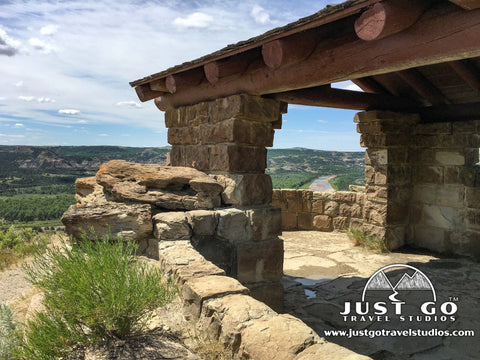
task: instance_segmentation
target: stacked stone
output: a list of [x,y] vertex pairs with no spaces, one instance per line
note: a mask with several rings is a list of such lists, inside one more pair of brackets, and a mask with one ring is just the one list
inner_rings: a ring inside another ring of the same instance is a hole
[[356,114],[354,120],[357,124],[357,131],[362,134],[360,142],[362,147],[367,147],[365,161],[366,194],[363,218],[363,230],[367,233],[384,239],[389,249],[395,249],[404,245],[409,223],[409,203],[412,193],[412,168],[409,162],[409,152],[416,124],[420,120],[417,114],[402,114],[384,111],[370,111]]
[[282,211],[282,229],[287,230],[313,230],[324,231],[345,230],[350,228],[359,229],[362,225],[364,196],[363,192],[353,191],[325,192],[315,192],[308,190],[283,189],[281,190],[274,190],[272,204],[274,206],[280,207]]
[[412,150],[414,169],[414,195],[412,200],[411,213],[412,231],[410,235],[410,241],[416,245],[440,252],[448,252],[472,256],[480,260],[480,190],[479,171],[480,121],[450,122],[417,125]]
[[209,240],[193,236],[192,241],[207,254],[220,247],[231,256],[230,275],[234,276],[250,289],[253,296],[280,309],[283,297],[283,289],[280,281],[283,274],[283,242],[278,237],[281,233],[281,211],[270,206],[272,194],[272,185],[270,177],[265,173],[267,154],[266,147],[273,146],[274,129],[281,121],[282,104],[278,101],[249,95],[234,95],[224,98],[169,110],[165,114],[166,125],[168,129],[168,140],[172,147],[170,158],[171,165],[192,167],[210,174],[225,189],[222,193],[222,209],[217,209],[212,213],[217,222],[217,226],[211,228],[212,234],[204,234]]

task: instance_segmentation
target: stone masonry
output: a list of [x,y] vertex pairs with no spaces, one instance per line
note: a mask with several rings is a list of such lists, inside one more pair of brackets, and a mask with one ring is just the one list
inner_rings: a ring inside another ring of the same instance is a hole
[[[166,110],[165,119],[168,130],[168,140],[172,147],[170,158],[171,166],[184,166],[191,167],[209,174],[223,187],[222,204],[233,207],[217,211],[218,221],[218,238],[230,247],[226,252],[230,252],[236,262],[231,274],[248,287],[254,297],[263,301],[279,300],[275,306],[282,306],[283,289],[280,282],[283,271],[283,242],[278,237],[281,232],[281,210],[271,207],[272,187],[270,176],[265,174],[267,154],[266,147],[273,146],[274,128],[281,126],[281,115],[285,106],[281,102],[250,95],[234,95],[207,102]],[[212,245],[199,238],[198,243],[205,253],[219,251],[206,249]],[[244,228],[247,223],[251,223],[251,233]]]
[[273,196],[272,205],[281,208],[282,212],[282,229],[287,230],[315,230],[322,231],[345,230],[351,228],[358,229],[362,227],[363,221],[364,188],[360,187],[351,187],[359,191],[320,192],[316,192],[309,190],[297,190],[291,189],[273,190]]

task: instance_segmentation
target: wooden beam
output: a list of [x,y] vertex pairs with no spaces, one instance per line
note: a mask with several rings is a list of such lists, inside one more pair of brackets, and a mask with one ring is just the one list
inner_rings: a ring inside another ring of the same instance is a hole
[[165,92],[157,91],[152,90],[149,84],[145,84],[136,87],[135,90],[139,99],[141,102],[145,102],[161,96],[165,95]]
[[478,0],[449,0],[453,3],[461,7],[466,10],[471,10],[480,8],[480,1]]
[[418,71],[414,69],[409,69],[398,72],[397,75],[403,80],[408,83],[409,86],[423,98],[429,101],[433,105],[437,105],[446,104],[450,103],[450,102],[441,91],[437,88],[426,78]]
[[171,94],[173,94],[179,91],[187,89],[197,85],[204,79],[204,73],[201,68],[198,68],[176,74],[168,75],[165,81],[166,87]]
[[457,61],[455,62],[450,62],[449,65],[473,90],[480,94],[480,72],[478,68],[472,63],[468,61]]
[[284,66],[296,63],[308,57],[314,50],[316,43],[316,35],[314,31],[306,31],[308,32],[303,32],[284,38],[275,40],[267,43],[262,46],[262,54],[265,64],[270,68],[275,69]]
[[151,82],[150,85],[151,90],[155,91],[168,92],[168,90],[166,86],[166,79],[164,78],[160,79],[158,79],[154,81]]
[[333,36],[319,43],[313,53],[302,62],[272,70],[266,66],[250,67],[245,73],[237,77],[222,78],[213,87],[209,82],[204,82],[197,86],[174,94],[168,94],[158,100],[166,108],[192,104],[240,93],[248,93],[254,95],[260,95],[316,86],[342,81],[398,71],[410,68],[480,56],[480,10],[465,11],[448,3],[441,2],[428,11],[412,26],[406,30],[374,42],[368,42],[358,39],[352,29],[350,36],[340,31],[349,25],[353,27],[353,20],[345,19],[336,23],[341,37]]
[[240,54],[227,58],[211,62],[204,65],[205,76],[210,83],[213,84],[217,83],[219,79],[244,72],[255,58],[260,56],[259,51],[248,51],[248,52]]
[[404,111],[410,110],[418,108],[419,104],[411,100],[388,95],[374,94],[356,91],[346,90],[331,88],[329,84],[319,87],[297,90],[267,95],[267,97],[293,104],[337,108],[343,109],[364,110],[369,110],[374,109],[381,110]]
[[366,78],[361,78],[352,80],[352,82],[358,86],[364,91],[369,93],[390,94],[390,92],[386,89],[379,83],[377,81],[370,77],[364,77]]
[[423,108],[418,111],[421,117],[424,122],[434,122],[457,121],[463,121],[480,120],[480,102],[474,102],[476,103],[456,104],[435,106]]
[[414,0],[393,0],[391,1],[379,2],[373,5],[373,7],[363,12],[355,22],[355,31],[359,38],[368,41],[381,39],[404,30],[413,25],[420,17],[428,6],[430,5],[430,1]]

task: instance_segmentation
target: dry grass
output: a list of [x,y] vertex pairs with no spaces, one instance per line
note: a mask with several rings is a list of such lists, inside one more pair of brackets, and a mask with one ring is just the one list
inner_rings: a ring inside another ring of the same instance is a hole
[[207,335],[203,334],[199,334],[198,330],[194,329],[194,334],[190,330],[186,330],[189,335],[189,346],[193,352],[199,356],[204,360],[234,360],[233,352],[230,346],[225,347],[219,339],[215,339]]
[[377,253],[384,254],[390,253],[385,243],[385,241],[375,236],[368,235],[362,231],[350,229],[347,233],[348,237],[353,240],[355,246],[361,246],[369,250],[372,250]]

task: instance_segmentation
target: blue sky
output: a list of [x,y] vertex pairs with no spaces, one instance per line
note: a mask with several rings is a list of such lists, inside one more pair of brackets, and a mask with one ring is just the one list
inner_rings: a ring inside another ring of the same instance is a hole
[[[318,11],[328,5],[342,1],[276,0],[217,0],[203,1],[159,0],[125,1],[120,0],[84,1],[75,0],[55,1],[14,0],[0,2],[0,144],[53,145],[93,145],[168,146],[163,113],[156,108],[153,102],[140,103],[128,82],[209,53],[235,42],[244,40]],[[353,119],[354,111],[304,107],[292,105],[284,118],[283,128],[276,131],[274,148],[303,147],[327,150],[361,151]],[[338,87],[355,89],[351,83],[342,83]]]

